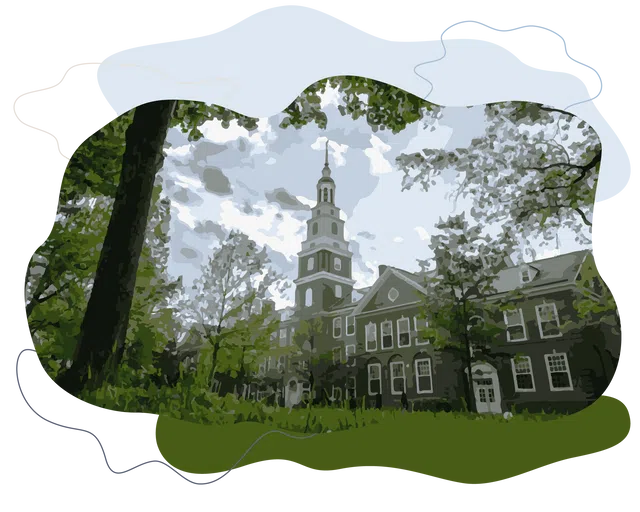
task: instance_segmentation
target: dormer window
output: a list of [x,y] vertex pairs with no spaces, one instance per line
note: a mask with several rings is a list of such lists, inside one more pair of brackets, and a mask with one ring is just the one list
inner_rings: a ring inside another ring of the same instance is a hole
[[388,297],[391,302],[395,302],[399,296],[399,293],[397,289],[393,288],[391,288],[388,293]]
[[533,277],[529,266],[525,266],[520,268],[520,283],[522,284],[530,283]]

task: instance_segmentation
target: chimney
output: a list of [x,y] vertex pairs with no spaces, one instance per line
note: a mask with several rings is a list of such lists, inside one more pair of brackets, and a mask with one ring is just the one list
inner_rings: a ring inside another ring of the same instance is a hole
[[386,271],[387,267],[387,265],[380,265],[378,266],[379,272],[379,277]]

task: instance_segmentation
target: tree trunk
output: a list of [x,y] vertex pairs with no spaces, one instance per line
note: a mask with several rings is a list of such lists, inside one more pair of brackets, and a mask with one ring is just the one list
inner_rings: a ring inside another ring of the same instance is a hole
[[69,393],[76,395],[91,381],[96,384],[111,356],[118,362],[123,350],[135,285],[136,275],[144,238],[155,178],[164,161],[163,146],[176,101],[172,100],[161,100],[136,107],[132,122],[126,132],[122,167],[112,212],[99,260],[92,288],[71,367],[58,380],[58,384]]

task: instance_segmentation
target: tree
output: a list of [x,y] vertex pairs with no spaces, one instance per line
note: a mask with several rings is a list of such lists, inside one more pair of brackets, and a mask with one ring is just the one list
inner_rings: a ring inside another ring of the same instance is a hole
[[124,344],[135,285],[135,281],[156,174],[163,162],[163,145],[176,101],[158,101],[136,107],[131,124],[127,128],[125,138],[126,144],[122,159],[122,166],[112,212],[102,248],[92,288],[71,367],[58,378],[57,383],[68,392],[75,395],[89,382],[96,383],[107,362],[114,352],[119,355]]
[[477,348],[491,346],[499,329],[493,319],[497,306],[481,299],[495,292],[494,284],[497,274],[509,252],[509,242],[505,240],[495,240],[483,234],[480,225],[469,225],[464,213],[440,221],[436,226],[439,232],[431,237],[430,246],[434,254],[435,267],[431,268],[429,260],[420,262],[425,276],[424,285],[427,293],[423,295],[420,315],[428,320],[428,327],[422,329],[421,336],[431,339],[435,348],[450,351],[457,355],[462,363],[466,402],[471,411],[476,410],[472,382],[471,368]]
[[403,189],[411,189],[415,184],[429,190],[445,170],[453,170],[459,173],[455,188],[455,196],[470,197],[473,203],[472,214],[477,220],[488,223],[507,222],[524,242],[530,241],[531,237],[541,235],[546,241],[553,240],[559,228],[572,229],[581,243],[589,243],[592,220],[592,212],[601,157],[601,143],[594,130],[582,120],[567,112],[542,105],[525,102],[505,102],[485,105],[486,128],[484,136],[473,139],[469,147],[451,150],[437,149],[426,149],[419,153],[399,156],[396,163],[404,173]]
[[209,386],[213,385],[213,378],[218,366],[218,352],[223,345],[227,352],[233,352],[233,347],[246,346],[247,342],[257,343],[263,338],[253,338],[248,331],[253,321],[261,322],[266,319],[267,311],[254,319],[251,313],[257,302],[264,302],[271,286],[277,286],[281,278],[271,267],[265,248],[259,250],[255,242],[239,231],[232,230],[203,266],[201,276],[194,282],[192,295],[183,298],[183,308],[188,317],[188,323],[194,325],[207,345],[207,349],[200,355],[207,358],[207,366],[209,370]]

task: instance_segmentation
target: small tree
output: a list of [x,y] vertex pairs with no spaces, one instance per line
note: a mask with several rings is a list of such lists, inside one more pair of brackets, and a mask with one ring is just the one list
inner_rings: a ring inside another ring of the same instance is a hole
[[495,292],[493,284],[508,252],[509,243],[505,240],[494,240],[483,234],[480,226],[470,226],[462,213],[441,221],[435,226],[441,232],[432,236],[430,246],[434,254],[435,268],[429,268],[426,261],[420,262],[424,271],[426,293],[422,300],[422,316],[428,320],[427,327],[422,330],[421,335],[432,340],[435,348],[454,352],[460,359],[462,363],[466,403],[471,412],[476,410],[472,383],[471,367],[476,350],[482,349],[489,352],[499,330],[493,319],[498,306],[481,299]]

